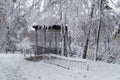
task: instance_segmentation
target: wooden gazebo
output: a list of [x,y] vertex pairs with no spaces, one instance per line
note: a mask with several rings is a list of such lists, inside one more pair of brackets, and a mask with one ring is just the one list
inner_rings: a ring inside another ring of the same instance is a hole
[[35,55],[44,54],[48,54],[50,53],[57,54],[65,56],[69,55],[68,54],[68,49],[67,51],[68,43],[68,30],[67,26],[55,25],[48,26],[44,26],[34,25],[35,26],[31,26],[34,28],[35,32],[34,36],[35,34]]

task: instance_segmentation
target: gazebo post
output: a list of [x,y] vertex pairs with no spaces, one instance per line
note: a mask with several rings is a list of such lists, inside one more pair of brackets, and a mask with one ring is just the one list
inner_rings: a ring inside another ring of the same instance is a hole
[[62,56],[66,56],[67,58],[68,54],[68,50],[67,48],[68,46],[67,41],[68,37],[67,39],[68,32],[67,31],[67,27],[62,25],[61,32],[62,30]]
[[69,53],[68,50],[69,52],[68,45],[68,29],[65,25],[65,43],[66,53],[67,57],[69,57]]
[[55,54],[57,54],[57,31],[55,29]]
[[44,48],[44,52],[45,54],[45,49],[47,42],[47,27],[45,25],[45,35],[44,39],[45,37]]
[[32,27],[35,29],[35,44],[36,42],[35,46],[36,44],[35,49],[35,58],[38,54],[38,50],[37,52],[38,44],[38,36],[37,32],[38,30],[38,26],[37,25]]
[[46,30],[45,29],[45,25],[43,28],[43,55],[45,52],[45,37],[46,33],[45,35]]
[[64,42],[64,26],[62,24],[61,28],[62,40],[62,46],[61,44],[62,48],[61,47],[62,51],[61,55],[64,56],[65,52],[64,47],[65,49]]
[[35,29],[36,33],[36,49],[35,56],[39,55],[38,54],[37,47],[38,49],[38,37],[37,30],[38,32],[37,28]]

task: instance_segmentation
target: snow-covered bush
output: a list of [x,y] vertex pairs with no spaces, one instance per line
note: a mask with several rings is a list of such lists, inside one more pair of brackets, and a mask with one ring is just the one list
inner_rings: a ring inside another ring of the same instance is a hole
[[21,49],[25,52],[27,52],[32,48],[31,44],[32,46],[32,43],[29,38],[24,38],[20,43],[16,44],[17,49],[21,50],[19,49]]
[[113,38],[116,38],[119,34],[120,36],[120,23],[118,23],[115,27],[113,33]]
[[73,55],[77,56],[82,57],[83,52],[83,48],[79,46],[74,44],[73,42],[71,45],[72,56]]

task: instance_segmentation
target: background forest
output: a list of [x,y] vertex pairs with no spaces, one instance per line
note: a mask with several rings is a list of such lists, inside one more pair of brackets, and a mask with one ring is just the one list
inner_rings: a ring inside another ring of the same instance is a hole
[[71,48],[70,52],[76,54],[76,56],[86,58],[99,60],[112,63],[120,63],[120,39],[119,35],[120,29],[120,1],[118,0],[0,0],[0,51],[3,53],[8,46],[8,43],[11,49],[31,49],[31,45],[32,43],[29,37],[31,33],[32,29],[32,25],[38,24],[39,25],[43,25],[56,24],[58,23],[68,27],[69,32],[69,37],[71,41],[70,48],[71,46]]

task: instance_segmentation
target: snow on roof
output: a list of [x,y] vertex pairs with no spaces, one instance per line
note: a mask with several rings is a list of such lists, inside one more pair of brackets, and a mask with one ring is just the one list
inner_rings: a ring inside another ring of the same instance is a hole
[[43,25],[47,26],[56,25],[60,25],[59,20],[58,18],[54,17],[48,17],[41,19],[37,22],[38,25],[45,26]]

